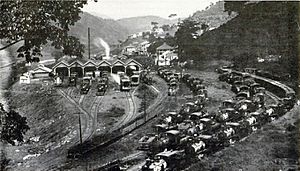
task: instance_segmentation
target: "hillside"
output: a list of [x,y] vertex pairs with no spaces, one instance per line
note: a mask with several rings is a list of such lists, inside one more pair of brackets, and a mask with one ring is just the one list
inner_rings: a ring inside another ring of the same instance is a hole
[[[70,34],[75,36],[79,38],[81,42],[87,46],[88,39],[87,34],[88,27],[90,27],[91,41],[91,54],[98,53],[99,53],[99,49],[104,49],[100,46],[99,48],[98,46],[94,44],[94,39],[100,37],[110,45],[118,44],[119,40],[121,40],[121,41],[126,39],[128,35],[128,30],[122,26],[114,20],[110,19],[103,19],[99,17],[94,16],[88,13],[85,12],[81,14],[81,18],[70,30]],[[87,47],[86,50],[87,52]]]
[[215,28],[225,23],[236,16],[236,13],[232,13],[230,16],[227,11],[226,13],[224,10],[224,1],[219,1],[203,10],[195,12],[190,18],[195,21],[208,24],[210,28]]
[[128,30],[130,34],[153,29],[152,28],[151,22],[157,22],[159,26],[166,24],[172,25],[173,24],[177,23],[178,20],[174,19],[174,20],[165,19],[157,16],[142,16],[138,17],[134,17],[121,19],[117,20],[117,22]]
[[298,36],[297,15],[297,3],[273,2],[262,2],[258,3],[253,3],[245,5],[236,17],[220,26],[221,27],[205,33],[197,40],[197,55],[196,60],[200,61],[204,58],[227,59],[232,60],[235,58],[240,62],[245,63],[245,67],[258,67],[256,63],[254,63],[257,57],[264,57],[268,55],[279,55],[283,57],[280,62],[261,66],[263,70],[264,68],[271,72],[284,73],[288,73],[293,76],[297,76],[297,53]]

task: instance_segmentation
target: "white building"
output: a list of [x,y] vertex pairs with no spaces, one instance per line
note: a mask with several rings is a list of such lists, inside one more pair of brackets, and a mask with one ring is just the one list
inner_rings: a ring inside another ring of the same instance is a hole
[[169,66],[171,65],[171,61],[172,61],[176,59],[178,59],[178,55],[172,51],[167,51],[163,52],[160,56],[159,54],[155,59],[155,64],[159,66]]
[[143,55],[147,55],[148,53],[147,51],[148,47],[152,44],[147,41],[145,41],[139,44],[139,53]]

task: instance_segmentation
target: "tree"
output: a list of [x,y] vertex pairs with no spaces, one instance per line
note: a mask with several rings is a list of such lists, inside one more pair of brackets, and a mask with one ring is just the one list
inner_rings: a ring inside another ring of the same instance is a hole
[[179,28],[175,34],[176,44],[177,42],[178,48],[178,54],[180,58],[179,59],[180,61],[184,61],[194,54],[196,47],[197,32],[200,28],[198,25],[198,23],[192,20],[187,19],[180,23]]
[[51,41],[51,45],[58,49],[63,48],[66,55],[79,55],[83,53],[83,46],[78,39],[68,35],[69,27],[75,24],[80,18],[81,9],[87,2],[87,0],[75,1],[52,1],[30,0],[31,1],[23,0],[18,0],[14,1],[1,1],[0,4],[1,15],[0,20],[0,39],[6,39],[7,45],[0,49],[2,50],[23,40],[24,44],[18,49],[19,57],[25,57],[27,61],[31,61],[33,56],[41,56],[40,50],[42,46]]
[[224,6],[224,10],[226,13],[227,11],[230,16],[232,12],[236,12],[240,13],[244,8],[247,1],[225,1]]
[[151,44],[147,49],[148,52],[152,54],[155,54],[156,53],[156,49],[163,44],[164,40],[160,38],[157,39],[157,40],[152,43]]
[[160,27],[164,30],[162,31],[169,31],[171,29],[170,25],[166,24],[165,24]]
[[153,21],[152,20],[151,25],[157,26],[158,24],[158,22]]
[[27,124],[26,117],[21,116],[20,114],[15,111],[11,109],[8,112],[4,109],[2,104],[0,104],[1,123],[2,127],[1,134],[1,140],[5,142],[10,144],[15,145],[15,141],[22,142],[23,142],[23,135],[29,130],[29,126]]
[[209,25],[205,23],[202,23],[201,26],[201,31],[202,29],[205,33],[209,27]]

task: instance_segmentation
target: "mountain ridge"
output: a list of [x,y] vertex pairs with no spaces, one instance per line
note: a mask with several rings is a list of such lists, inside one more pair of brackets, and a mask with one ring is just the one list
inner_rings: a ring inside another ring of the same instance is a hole
[[172,25],[173,24],[177,23],[178,20],[176,19],[168,19],[161,17],[153,15],[148,15],[146,16],[141,16],[125,18],[120,19],[116,20],[117,22],[128,30],[130,34],[136,33],[144,31],[151,30],[153,26],[152,27],[151,22],[157,22],[159,26],[166,24]]

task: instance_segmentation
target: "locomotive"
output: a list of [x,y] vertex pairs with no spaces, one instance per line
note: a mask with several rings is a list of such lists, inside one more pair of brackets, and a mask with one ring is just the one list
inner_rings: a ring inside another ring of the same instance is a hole
[[82,94],[87,94],[90,89],[91,85],[91,78],[89,77],[83,77],[81,85],[80,92]]
[[103,96],[105,93],[108,87],[108,79],[106,78],[99,78],[98,82],[96,95],[99,96]]

